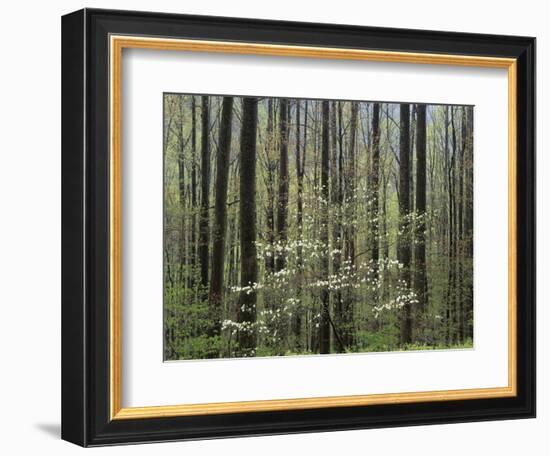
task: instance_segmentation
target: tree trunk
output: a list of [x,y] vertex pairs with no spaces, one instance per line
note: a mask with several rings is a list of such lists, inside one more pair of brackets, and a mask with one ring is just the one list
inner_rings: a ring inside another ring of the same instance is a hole
[[[379,190],[380,168],[380,103],[373,103],[372,130],[372,164],[371,191],[372,205],[371,203],[372,251],[371,256],[373,264],[375,282],[379,280],[379,267],[378,263],[379,259]],[[374,297],[374,302],[378,303],[378,294],[375,290]]]
[[240,146],[240,200],[241,266],[241,287],[247,287],[240,294],[240,301],[236,319],[244,326],[238,332],[239,351],[242,356],[254,356],[256,345],[256,331],[253,325],[256,321],[256,307],[257,295],[255,287],[258,280],[258,272],[256,252],[256,141],[258,114],[258,100],[254,98],[243,98],[242,123]]
[[195,97],[191,96],[191,113],[192,117],[191,134],[191,209],[192,213],[191,220],[191,236],[189,261],[191,267],[189,285],[193,289],[195,285],[196,263],[196,223],[197,193],[197,175],[196,170],[197,166],[196,151],[196,104]]
[[[267,205],[266,209],[267,241],[270,249],[272,250],[275,240],[275,206],[274,201],[275,197],[274,186],[274,177],[276,166],[276,161],[272,159],[274,140],[274,101],[271,97],[268,101],[267,136],[266,140],[267,176]],[[266,256],[265,263],[266,272],[271,273],[275,270],[275,259],[274,255]]]
[[181,216],[179,248],[179,269],[178,278],[180,283],[185,286],[184,276],[187,259],[186,258],[185,239],[186,229],[185,231],[186,205],[185,171],[184,136],[183,132],[184,120],[183,97],[178,97],[179,111],[177,126],[178,160],[178,179],[179,201]]
[[448,211],[447,215],[448,219],[447,248],[447,257],[448,261],[447,276],[447,283],[445,301],[445,327],[446,335],[445,337],[447,345],[451,344],[452,330],[451,315],[452,272],[452,256],[454,251],[452,234],[453,230],[452,190],[451,189],[451,168],[449,156],[449,107],[445,106],[445,113],[444,151],[445,159],[445,175],[447,194],[446,196],[447,200]]
[[[446,340],[449,345],[455,343],[456,329],[456,312],[455,289],[456,291],[455,278],[456,247],[455,238],[455,219],[456,215],[454,182],[455,178],[456,142],[456,135],[454,117],[454,108],[450,106],[451,119],[450,123],[451,127],[451,143],[452,149],[447,169],[448,191],[449,222],[448,243],[448,256],[449,260],[448,267],[448,275],[446,299],[447,304],[446,308],[447,330]],[[448,125],[448,113],[449,107],[446,107],[446,114],[447,120],[446,125]],[[448,143],[448,136],[446,143]]]
[[[402,282],[405,287],[410,287],[411,240],[410,237],[410,129],[410,104],[401,104],[400,109],[400,119],[399,182],[399,211],[400,221],[398,245],[398,261],[402,264],[401,277]],[[400,335],[401,345],[411,343],[412,339],[412,326],[411,307],[409,303],[405,303],[402,309]]]
[[[350,130],[349,147],[349,159],[346,190],[346,200],[348,204],[350,221],[354,219],[356,215],[355,205],[356,195],[356,157],[358,106],[358,102],[351,102],[351,109]],[[356,244],[355,235],[356,237],[355,229],[353,224],[349,224],[348,235],[348,255],[353,267],[355,263]]]
[[209,137],[210,121],[209,96],[202,96],[202,102],[201,125],[202,130],[201,135],[201,203],[199,227],[199,245],[198,249],[201,275],[201,285],[205,290],[208,286],[209,268],[208,260],[209,258],[209,209],[210,165],[210,144]]
[[[288,202],[289,174],[288,176],[288,100],[283,97],[280,101],[280,109],[279,118],[280,122],[279,127],[280,138],[279,143],[279,182],[278,195],[277,218],[277,240],[279,244],[286,245],[287,237],[287,224]],[[284,269],[286,264],[286,258],[284,251],[279,253],[276,259],[276,270],[280,271]]]
[[[417,296],[418,304],[415,314],[415,320],[419,329],[422,333],[425,326],[424,315],[427,308],[428,299],[427,288],[426,261],[426,242],[425,238],[426,224],[426,105],[418,105],[417,106],[416,133],[416,215],[420,218],[416,223],[415,256],[415,291]],[[416,337],[417,341],[421,338]]]
[[[322,245],[328,247],[329,243],[328,230],[329,182],[329,101],[322,101],[322,138],[321,161],[321,192],[322,198],[320,232],[320,238]],[[329,297],[328,287],[324,286],[321,290],[321,314],[319,330],[320,350],[321,355],[330,353],[330,320]],[[328,280],[329,270],[329,259],[328,255],[322,255],[321,262],[321,280],[325,281]]]
[[302,162],[301,151],[300,132],[301,128],[300,124],[301,118],[301,101],[297,99],[296,106],[296,137],[295,162],[297,185],[297,192],[296,205],[297,203],[296,220],[297,238],[299,242],[296,253],[297,257],[297,264],[298,272],[297,297],[300,302],[299,307],[294,310],[292,323],[296,349],[301,352],[301,328],[302,324],[301,315],[302,286],[303,268],[302,247],[300,243],[303,237],[303,183],[304,171]]
[[[474,161],[473,152],[473,107],[467,107],[466,122],[466,132],[465,169],[465,178],[466,182],[465,189],[465,210],[464,235],[466,240],[465,255],[470,265],[473,260],[473,190],[473,165]],[[465,330],[468,335],[473,335],[473,330],[472,326],[473,318],[473,278],[470,278],[465,286],[466,290],[466,294],[465,299],[468,304],[466,308],[470,310],[465,314]]]
[[213,226],[213,241],[211,268],[210,299],[212,330],[211,335],[219,335],[221,331],[221,321],[222,311],[221,307],[223,294],[227,216],[227,202],[228,184],[229,164],[231,149],[233,103],[233,97],[224,97],[220,124],[216,170],[215,199],[215,218]]
[[[347,225],[346,230],[346,256],[351,273],[355,271],[356,253],[356,232],[354,224],[356,217],[356,152],[357,134],[358,106],[358,102],[351,102],[351,110],[348,163],[345,184],[345,201]],[[351,347],[354,341],[354,294],[353,289],[348,287],[345,302],[343,308],[343,327],[341,333],[343,345],[347,348]]]
[[461,144],[459,160],[458,195],[458,260],[458,342],[463,343],[465,338],[464,291],[464,270],[465,254],[464,221],[465,191],[464,184],[465,154],[467,143],[467,131],[466,108],[462,106],[461,127]]
[[453,205],[453,230],[451,230],[451,236],[453,240],[452,267],[451,293],[452,311],[452,326],[453,328],[452,339],[453,344],[457,342],[458,332],[458,314],[457,291],[457,271],[458,249],[458,209],[457,192],[456,188],[457,184],[456,179],[456,162],[458,153],[457,140],[457,131],[455,117],[455,108],[451,106],[451,128],[452,152],[450,174],[451,185],[450,187],[451,191],[449,195]]
[[[342,229],[341,224],[342,210],[342,206],[340,186],[340,180],[341,168],[339,171],[337,115],[337,102],[333,101],[331,108],[330,122],[331,146],[331,167],[330,171],[331,181],[331,204],[333,209],[332,240],[332,246],[333,252],[332,257],[333,261],[332,268],[332,274],[338,276],[341,270],[342,244]],[[342,313],[342,292],[338,288],[333,294],[333,304],[335,320],[335,325],[339,330],[342,326],[342,321],[340,320]],[[340,352],[344,349],[337,343],[335,349]]]

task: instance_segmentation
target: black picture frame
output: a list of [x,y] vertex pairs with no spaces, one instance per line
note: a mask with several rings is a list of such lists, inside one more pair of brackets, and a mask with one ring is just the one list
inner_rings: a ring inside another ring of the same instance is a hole
[[[535,38],[305,23],[92,9],[85,9],[64,16],[62,20],[62,438],[84,447],[126,443],[326,431],[535,417],[535,66]],[[517,58],[517,221],[517,316],[517,393],[516,397],[426,402],[194,416],[117,420],[110,420],[109,345],[109,59],[108,37],[113,34],[198,39],[425,53]]]

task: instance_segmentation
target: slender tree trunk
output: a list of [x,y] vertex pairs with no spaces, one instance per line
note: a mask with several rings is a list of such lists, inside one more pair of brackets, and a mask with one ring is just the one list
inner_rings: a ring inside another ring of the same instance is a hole
[[220,125],[216,168],[215,201],[215,218],[213,226],[213,240],[210,289],[210,300],[212,328],[211,335],[219,335],[221,331],[222,302],[223,292],[227,222],[227,202],[228,184],[229,164],[231,149],[233,103],[233,97],[224,97]]
[[210,143],[209,139],[210,119],[209,96],[202,96],[202,101],[201,124],[202,129],[201,136],[201,204],[199,228],[199,257],[201,269],[201,285],[204,289],[208,286],[209,270],[209,266],[208,262],[209,256],[209,203],[210,171]]
[[457,343],[458,333],[458,313],[457,290],[457,262],[459,258],[458,253],[458,246],[459,242],[458,235],[458,213],[457,188],[457,181],[456,177],[457,173],[456,165],[458,153],[457,132],[455,115],[456,111],[454,107],[451,107],[452,159],[451,173],[452,185],[452,190],[453,212],[454,218],[453,223],[454,229],[452,230],[453,244],[454,248],[452,258],[453,258],[452,267],[452,315],[453,333],[452,337],[453,343]]
[[[304,171],[302,165],[300,138],[300,120],[301,116],[300,109],[300,101],[298,101],[296,108],[296,138],[295,161],[297,188],[297,196],[296,200],[297,208],[296,218],[297,238],[301,241],[303,234],[303,183]],[[302,261],[302,250],[301,246],[297,246],[297,262],[300,268],[301,267]]]
[[[340,274],[341,267],[342,247],[342,232],[341,221],[342,213],[340,189],[340,178],[341,170],[339,170],[338,144],[337,115],[337,102],[333,101],[331,108],[330,123],[331,145],[331,167],[330,171],[331,181],[331,202],[333,210],[332,241],[333,255],[332,274],[336,276]],[[332,293],[335,322],[336,328],[342,328],[342,323],[341,319],[342,311],[342,291],[338,289]],[[335,349],[340,352],[344,350],[339,344],[335,344]]]
[[[382,197],[382,218],[383,248],[383,254],[385,259],[390,259],[389,246],[388,232],[387,201],[387,190],[389,178],[384,172],[382,182],[383,186]],[[383,285],[382,298],[385,302],[388,299],[390,291],[390,270],[386,265],[383,272]]]
[[338,145],[339,143],[338,167],[340,171],[338,176],[339,182],[339,200],[340,212],[342,216],[342,209],[343,203],[345,199],[346,194],[346,190],[344,183],[344,173],[345,175],[344,166],[344,139],[343,116],[343,102],[338,102]]
[[445,166],[447,186],[448,225],[448,239],[447,237],[448,249],[447,255],[448,259],[448,273],[446,295],[446,342],[449,346],[452,342],[452,298],[453,258],[454,251],[453,236],[454,228],[453,224],[454,216],[453,210],[452,173],[452,161],[449,157],[449,136],[448,132],[449,122],[449,107],[445,106],[445,158],[446,166]]
[[[382,169],[382,242],[383,256],[386,260],[390,260],[390,247],[388,225],[388,188],[391,177],[391,168],[386,171],[384,166]],[[384,268],[383,277],[383,286],[382,297],[383,301],[387,302],[390,295],[390,290],[391,272],[387,264]],[[390,121],[390,105],[386,105],[386,117],[385,121],[386,131],[386,140],[389,144],[391,140]],[[386,147],[384,157],[384,163],[387,159],[388,151]]]
[[[351,109],[350,130],[349,149],[349,162],[347,188],[347,202],[349,206],[349,211],[350,219],[354,220],[356,216],[355,202],[356,196],[356,158],[357,138],[358,102],[351,102]],[[348,245],[349,258],[353,267],[355,263],[356,243],[356,231],[352,223],[349,226]]]
[[[357,134],[358,106],[358,102],[351,102],[351,109],[350,129],[348,157],[349,161],[347,169],[345,185],[345,200],[347,229],[346,230],[346,255],[350,272],[355,272],[356,254],[356,230],[354,225],[356,217],[356,154]],[[345,301],[343,308],[343,328],[341,333],[343,345],[347,348],[351,347],[354,342],[354,294],[353,289],[348,288]]]
[[[473,165],[474,161],[473,152],[473,107],[467,107],[466,122],[465,178],[466,182],[465,189],[465,211],[464,234],[466,240],[465,255],[471,271],[472,266],[474,242],[473,237],[473,182],[474,178],[473,171]],[[465,300],[467,304],[465,314],[465,331],[470,337],[474,335],[472,326],[473,316],[473,278],[470,277],[465,286],[466,290]]]
[[[328,247],[329,243],[328,213],[329,199],[329,101],[322,101],[322,137],[321,160],[321,192],[322,198],[320,232],[320,238],[322,245]],[[320,351],[321,355],[330,353],[330,318],[329,295],[328,287],[321,288],[321,316],[319,329]],[[328,255],[323,255],[321,259],[321,280],[328,281],[329,269],[329,259]]]
[[[267,135],[266,141],[267,173],[267,191],[268,195],[267,200],[266,216],[267,234],[267,243],[272,251],[275,240],[275,206],[274,202],[275,198],[274,186],[275,188],[274,176],[276,165],[276,161],[272,159],[274,143],[274,100],[269,97],[268,102]],[[275,270],[275,255],[268,255],[265,260],[265,264],[266,272],[271,273]]]
[[[410,104],[401,104],[400,109],[400,123],[399,186],[399,212],[400,220],[398,246],[398,260],[402,265],[401,279],[404,286],[410,287],[411,244],[410,233],[410,126]],[[402,309],[400,339],[401,344],[407,344],[412,342],[412,322],[411,307],[409,303],[405,303]]]
[[239,351],[244,356],[254,356],[256,345],[256,331],[253,325],[256,321],[256,306],[257,296],[256,287],[258,280],[258,272],[256,252],[256,141],[258,114],[258,100],[254,98],[243,98],[242,123],[240,146],[240,199],[241,267],[241,287],[246,287],[246,290],[241,291],[237,317],[238,322],[244,327],[238,332]]
[[457,332],[456,299],[456,241],[455,237],[456,227],[455,222],[456,216],[455,193],[455,171],[456,149],[456,136],[454,116],[454,108],[450,106],[451,119],[450,123],[451,127],[451,154],[447,172],[448,186],[449,224],[449,265],[447,291],[447,304],[448,320],[447,324],[448,330],[447,343],[452,345],[455,341]]
[[463,344],[465,337],[465,317],[464,313],[465,309],[464,302],[464,273],[465,251],[464,226],[465,187],[464,184],[465,160],[465,153],[467,146],[467,131],[466,108],[462,106],[461,125],[461,144],[459,160],[458,193],[458,284],[458,342]]
[[303,239],[303,185],[304,170],[302,164],[300,135],[301,107],[301,101],[297,99],[296,106],[296,137],[295,162],[297,185],[297,197],[296,202],[297,206],[296,219],[297,238],[299,242],[297,249],[297,262],[298,274],[297,295],[299,302],[299,307],[294,310],[293,317],[293,331],[295,338],[295,345],[297,350],[301,352],[301,329],[302,325],[301,314],[303,263],[301,242]]
[[179,257],[180,261],[179,268],[178,279],[181,284],[185,285],[184,277],[186,261],[185,237],[186,199],[185,169],[184,136],[183,130],[184,122],[184,115],[183,102],[184,100],[182,96],[178,97],[179,111],[177,126],[178,156],[178,179],[179,201],[181,216],[179,252]]
[[[303,140],[303,144],[301,161],[301,165],[302,177],[305,172],[305,168],[307,151],[308,143],[308,126],[309,104],[308,100],[304,100],[304,117]],[[306,350],[311,350],[311,335],[313,332],[311,329],[312,325],[311,312],[307,310],[307,308],[301,304],[301,309],[306,309],[304,313],[305,317],[305,323],[306,333],[304,338],[306,346]],[[302,269],[302,274],[305,274],[305,266]],[[309,334],[308,331],[308,326],[309,328]]]
[[[288,203],[289,176],[288,173],[288,100],[283,98],[280,100],[279,129],[280,136],[279,149],[280,153],[279,162],[279,181],[277,215],[277,239],[279,243],[284,245],[287,240],[287,225]],[[276,271],[284,270],[286,263],[286,255],[282,252],[277,256],[276,263]]]
[[[426,242],[425,238],[426,224],[426,105],[417,105],[416,136],[416,215],[420,218],[416,222],[415,257],[415,290],[418,302],[418,307],[415,313],[415,319],[417,323],[417,329],[422,333],[425,326],[424,315],[427,308],[428,299],[427,288],[426,261]],[[418,336],[415,339],[420,340]]]
[[[165,305],[164,309],[165,315],[164,326],[165,348],[165,359],[176,359],[175,340],[175,325],[173,322],[177,320],[177,310],[172,305],[171,308]],[[173,119],[175,117],[174,110],[174,103],[171,96],[164,97],[164,117],[163,154],[166,162],[168,147],[172,129]],[[165,244],[163,255],[163,283],[165,291],[173,287],[174,283],[172,276],[170,258],[168,249]],[[167,204],[165,200],[164,205],[164,223],[167,224],[168,218]]]
[[[415,204],[414,181],[414,159],[415,149],[414,147],[415,143],[416,121],[416,106],[410,111],[410,123],[409,127],[410,133],[410,147],[409,170],[409,182],[410,194],[409,209],[411,214],[414,214],[415,210]],[[413,229],[413,225],[411,220],[411,229]],[[412,279],[412,271],[411,273],[411,281]]]
[[[371,206],[372,246],[371,256],[373,264],[374,274],[375,281],[379,281],[379,267],[378,263],[379,259],[379,192],[380,166],[380,103],[373,103],[372,128],[372,163],[371,192],[372,202]],[[376,290],[374,293],[374,302],[378,303],[378,294]]]
[[194,288],[195,284],[196,264],[196,228],[197,190],[197,175],[196,170],[197,166],[196,151],[196,104],[195,97],[191,96],[191,114],[192,118],[191,131],[191,209],[192,213],[191,218],[191,243],[189,259],[191,267],[189,284],[190,288]]

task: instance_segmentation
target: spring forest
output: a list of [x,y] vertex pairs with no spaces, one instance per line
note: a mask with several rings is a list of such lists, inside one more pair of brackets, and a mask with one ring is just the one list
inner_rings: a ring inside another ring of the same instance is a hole
[[253,97],[163,94],[164,214],[164,360],[176,360],[467,348],[473,347],[473,106]]

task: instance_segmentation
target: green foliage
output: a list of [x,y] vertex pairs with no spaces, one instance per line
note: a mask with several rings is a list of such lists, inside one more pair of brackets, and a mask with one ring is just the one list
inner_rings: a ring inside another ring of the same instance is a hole
[[399,335],[397,329],[390,326],[382,331],[375,331],[361,330],[357,332],[357,342],[354,351],[357,352],[382,352],[395,350],[398,345],[398,339]]
[[166,288],[165,295],[165,332],[166,336],[165,353],[165,359],[188,359],[217,358],[222,350],[222,340],[220,336],[211,336],[207,335],[212,325],[208,301],[202,301],[196,298],[196,294],[191,290],[178,287]]
[[416,344],[406,344],[400,347],[400,350],[407,351],[435,350],[456,349],[469,349],[473,348],[473,343],[472,339],[468,338],[465,342],[461,343],[454,344],[450,344],[438,343],[430,345]]

